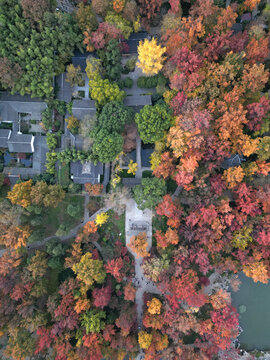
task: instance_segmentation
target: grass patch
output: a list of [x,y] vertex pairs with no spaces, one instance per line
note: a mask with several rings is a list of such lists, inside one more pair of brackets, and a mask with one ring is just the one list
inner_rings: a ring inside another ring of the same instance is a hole
[[148,170],[146,170],[142,172],[142,178],[150,178],[154,177],[152,173],[152,171]]
[[120,238],[122,243],[125,243],[125,213],[121,215],[116,218],[114,216],[111,221],[112,221],[114,225],[118,228],[119,232],[120,234],[121,232]]
[[59,168],[57,176],[57,180],[60,185],[64,188],[67,188],[70,182],[70,178],[69,180],[70,174],[70,168],[69,164],[65,164],[61,163],[60,165],[59,163]]
[[[55,208],[50,208],[44,215],[44,224],[46,224],[45,237],[52,235],[54,235],[57,230],[61,224],[66,224],[72,228],[80,223],[84,215],[84,197],[79,195],[66,194],[65,199]],[[70,216],[67,212],[67,208],[69,204],[78,205],[80,206],[80,218],[76,219]]]

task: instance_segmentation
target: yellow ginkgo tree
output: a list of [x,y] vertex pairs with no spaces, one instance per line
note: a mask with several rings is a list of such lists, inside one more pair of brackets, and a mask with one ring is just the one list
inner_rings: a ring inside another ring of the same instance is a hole
[[163,66],[163,64],[166,58],[164,55],[165,51],[166,53],[166,48],[161,46],[157,44],[157,40],[154,38],[151,40],[145,39],[144,42],[140,41],[138,48],[138,67],[142,69],[143,73],[149,76],[155,75],[159,73]]
[[109,217],[109,216],[106,212],[102,212],[98,214],[97,214],[95,222],[96,222],[96,225],[100,226],[106,223]]
[[128,174],[132,174],[135,175],[138,167],[138,165],[135,161],[134,163],[133,160],[130,160],[130,161],[128,165]]

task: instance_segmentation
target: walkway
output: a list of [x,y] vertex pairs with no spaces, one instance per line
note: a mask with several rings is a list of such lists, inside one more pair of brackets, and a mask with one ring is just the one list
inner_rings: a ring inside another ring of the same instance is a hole
[[137,169],[135,177],[141,179],[142,177],[142,169],[141,152],[141,139],[139,135],[137,133],[136,140],[136,155]]
[[[131,230],[131,225],[135,223],[136,224],[144,224],[148,227],[146,232],[147,234],[148,245],[147,250],[150,251],[152,244],[152,211],[148,209],[143,211],[139,210],[136,203],[133,199],[130,199],[125,202],[126,206],[125,223],[126,245],[130,253],[134,256],[135,260],[135,278],[138,279],[139,283],[136,293],[135,301],[137,306],[137,314],[138,324],[139,330],[142,326],[143,306],[143,297],[145,292],[151,293],[158,294],[160,293],[152,282],[145,278],[143,271],[141,267],[143,259],[142,257],[136,257],[135,253],[129,248],[128,244],[131,236],[136,235],[141,231],[137,230]],[[136,360],[142,358],[143,354],[142,348]]]
[[103,193],[106,193],[106,188],[110,180],[110,168],[111,164],[109,163],[105,163],[104,170],[104,178],[102,183],[103,187]]

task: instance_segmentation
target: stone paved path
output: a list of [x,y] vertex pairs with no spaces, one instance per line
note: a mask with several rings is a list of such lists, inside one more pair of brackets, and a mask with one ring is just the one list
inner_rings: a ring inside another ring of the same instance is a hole
[[[125,202],[126,206],[125,221],[126,243],[129,252],[134,256],[135,260],[135,278],[139,280],[139,285],[136,292],[136,296],[135,300],[137,307],[138,326],[140,329],[142,325],[143,307],[143,296],[145,292],[154,293],[159,294],[159,292],[154,284],[144,277],[144,274],[141,266],[143,259],[142,257],[136,257],[135,253],[129,248],[128,244],[131,236],[136,235],[141,231],[137,230],[131,230],[130,228],[133,223],[138,224],[144,224],[148,226],[147,233],[148,246],[147,249],[149,251],[152,245],[152,212],[148,209],[142,211],[137,208],[136,202],[132,199],[130,199]],[[141,350],[136,360],[143,358],[143,351]]]

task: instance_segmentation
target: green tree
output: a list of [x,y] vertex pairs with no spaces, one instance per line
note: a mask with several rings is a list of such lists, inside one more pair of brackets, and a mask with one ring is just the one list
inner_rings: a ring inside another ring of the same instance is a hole
[[94,282],[96,282],[100,284],[104,282],[106,275],[105,268],[104,270],[103,262],[100,260],[95,260],[92,258],[92,254],[89,252],[82,256],[79,263],[73,265],[72,269],[80,280],[82,280],[86,285],[90,287]]
[[56,236],[61,237],[68,235],[69,232],[71,228],[70,225],[64,224],[60,224],[60,225],[55,234]]
[[46,155],[46,162],[45,166],[48,173],[52,175],[55,174],[55,165],[57,161],[58,157],[58,153],[54,152],[47,152]]
[[161,202],[163,197],[166,193],[166,185],[164,179],[159,179],[155,177],[153,178],[143,178],[142,181],[141,185],[136,185],[133,189],[134,198],[137,204],[139,209],[143,210],[147,208],[151,209],[156,208],[157,204]]
[[70,83],[71,88],[72,87],[77,86],[83,86],[84,84],[83,74],[80,66],[75,67],[73,64],[71,64],[67,66],[66,82]]
[[53,133],[48,132],[46,135],[46,140],[48,147],[50,151],[55,150],[55,149],[57,145],[57,138],[55,134]]
[[50,258],[48,261],[48,265],[51,269],[55,269],[62,270],[64,266],[64,258],[62,257],[57,256]]
[[46,252],[50,255],[55,257],[58,256],[63,256],[65,253],[65,248],[62,243],[61,245],[59,238],[51,238],[46,244]]
[[42,17],[43,21],[39,23],[39,27],[31,27],[29,20],[24,18],[20,0],[1,0],[0,13],[1,24],[0,41],[0,56],[9,59],[16,68],[17,64],[21,70],[21,75],[16,80],[12,89],[12,93],[18,92],[23,95],[28,93],[35,97],[53,98],[53,86],[52,82],[53,76],[59,74],[64,71],[64,63],[71,57],[76,46],[82,49],[82,43],[83,35],[79,33],[79,29],[74,18],[68,14],[60,12],[45,12],[41,11],[41,15],[34,14]]
[[107,79],[101,79],[100,77],[96,77],[95,79],[89,81],[89,85],[90,93],[91,98],[96,101],[98,105],[103,106],[107,103],[111,101],[118,101],[120,102],[124,100],[125,96],[125,92],[120,90],[118,85],[116,83],[112,83]]
[[52,129],[52,109],[49,107],[47,107],[42,113],[42,125],[45,130],[49,130]]
[[80,318],[82,326],[84,326],[86,330],[86,334],[90,333],[100,333],[102,329],[103,330],[105,326],[105,322],[103,321],[106,317],[106,313],[104,311],[100,311],[96,309],[92,310],[88,310],[82,314]]
[[106,130],[102,129],[96,133],[95,140],[92,149],[92,155],[94,159],[103,163],[106,163],[114,160],[117,156],[123,149],[123,145],[124,141],[122,136],[116,132],[110,133]]
[[110,133],[115,132],[122,132],[124,128],[124,125],[132,121],[134,117],[134,114],[132,109],[126,106],[119,102],[114,101],[108,103],[104,106],[100,115],[98,118],[97,127],[100,129],[106,130]]
[[121,75],[122,68],[121,61],[121,55],[120,51],[119,42],[115,39],[113,39],[109,41],[107,46],[105,50],[101,50],[97,52],[100,58],[105,69],[105,75],[109,80],[114,81],[119,80]]
[[153,143],[162,139],[164,135],[165,130],[169,129],[172,116],[169,110],[166,106],[160,105],[151,106],[147,104],[140,112],[135,115],[135,121],[138,127],[138,130],[141,138],[144,143]]

